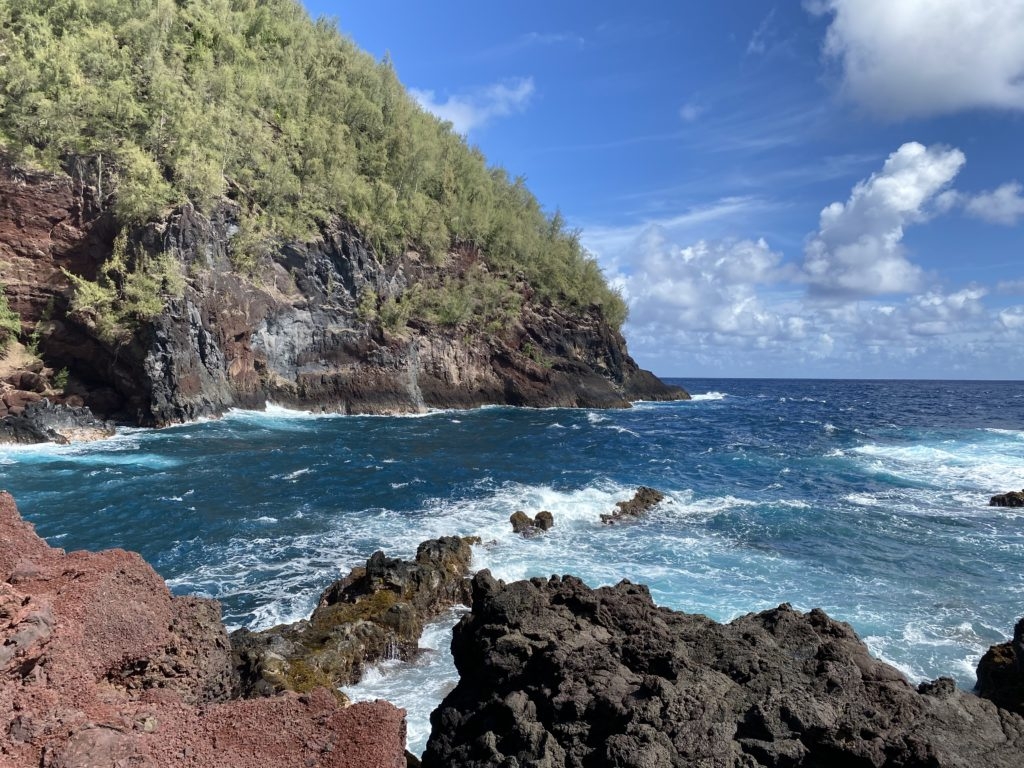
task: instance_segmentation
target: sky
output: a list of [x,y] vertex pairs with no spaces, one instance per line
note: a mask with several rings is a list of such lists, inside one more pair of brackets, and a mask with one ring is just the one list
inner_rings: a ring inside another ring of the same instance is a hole
[[1024,379],[1024,0],[839,0],[621,3],[610,0],[539,2],[304,0],[311,15],[333,17],[342,31],[377,58],[389,55],[400,78],[423,108],[440,116],[513,176],[523,176],[546,210],[561,212],[631,306],[624,333],[636,361],[664,377],[946,378]]

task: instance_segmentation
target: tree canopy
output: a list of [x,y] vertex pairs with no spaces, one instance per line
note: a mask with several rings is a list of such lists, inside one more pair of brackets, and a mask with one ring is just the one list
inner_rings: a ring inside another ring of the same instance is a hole
[[411,248],[438,259],[459,243],[479,248],[490,270],[503,275],[523,274],[541,297],[569,307],[599,305],[616,327],[625,318],[625,305],[558,214],[548,216],[524,183],[493,167],[448,124],[423,111],[404,89],[389,61],[377,62],[344,36],[330,19],[312,20],[297,0],[0,0],[0,144],[19,161],[56,169],[74,161],[85,166],[102,190],[116,189],[117,215],[124,225],[152,219],[187,199],[202,208],[228,195],[241,205],[244,230],[254,237],[305,239],[339,217],[357,227],[385,256]]

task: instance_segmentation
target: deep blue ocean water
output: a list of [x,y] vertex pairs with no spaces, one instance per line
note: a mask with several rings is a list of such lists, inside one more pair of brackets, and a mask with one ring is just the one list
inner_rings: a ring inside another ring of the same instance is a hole
[[[89,445],[0,449],[0,485],[13,492],[22,512],[52,544],[68,549],[122,547],[138,551],[180,592],[221,599],[228,626],[262,627],[307,616],[322,588],[379,549],[410,557],[421,540],[445,534],[481,535],[486,545],[476,548],[474,565],[505,579],[573,572],[594,586],[624,579],[648,583],[656,602],[722,620],[787,602],[804,611],[816,606],[853,625],[874,652],[916,680],[950,674],[966,689],[974,685],[974,664],[989,645],[1004,640],[1024,610],[1024,512],[987,507],[993,493],[1024,488],[1024,384],[1011,382],[680,380],[695,396],[692,402],[646,404],[622,411],[493,408],[407,417],[312,416],[272,408],[268,413],[233,412],[222,419],[155,431],[123,430],[113,439]],[[446,649],[454,614],[430,628],[423,645],[437,649],[413,665],[388,662],[349,692],[356,697],[388,696],[410,710],[410,748],[421,751],[429,726],[425,719],[455,677]],[[672,501],[633,525],[603,526],[598,518],[644,483],[667,492]],[[507,517],[515,510],[552,510],[557,524],[547,536],[527,541],[512,534]]]

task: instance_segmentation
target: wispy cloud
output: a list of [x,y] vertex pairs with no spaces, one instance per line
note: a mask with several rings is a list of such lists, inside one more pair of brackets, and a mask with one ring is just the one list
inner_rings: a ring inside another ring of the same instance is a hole
[[762,55],[767,51],[770,43],[770,38],[774,37],[775,33],[774,24],[776,9],[773,7],[754,31],[748,43],[747,50],[747,54],[752,55]]
[[695,101],[690,101],[681,106],[679,112],[680,118],[687,123],[694,123],[702,115],[706,112],[706,107]]
[[582,35],[572,32],[546,32],[532,31],[521,35],[505,43],[486,49],[481,55],[488,58],[506,56],[533,49],[541,48],[564,47],[577,50],[586,47],[586,40]]
[[489,85],[485,87],[439,99],[434,90],[409,89],[410,93],[422,108],[443,120],[451,122],[455,131],[464,135],[494,119],[522,112],[528,105],[535,91],[533,78],[522,78]]

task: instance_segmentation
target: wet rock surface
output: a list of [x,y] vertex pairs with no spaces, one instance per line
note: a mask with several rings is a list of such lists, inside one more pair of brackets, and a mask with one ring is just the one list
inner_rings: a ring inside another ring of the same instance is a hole
[[305,695],[287,693],[273,699],[229,700],[237,681],[229,644],[216,602],[194,597],[172,597],[163,581],[138,555],[120,550],[66,553],[48,546],[19,515],[10,495],[0,493],[0,723],[0,765],[51,768],[124,766],[258,768],[295,767],[397,768],[404,765],[405,712],[381,701],[342,708],[329,692],[319,688]]
[[242,695],[274,695],[282,691],[305,691],[319,685],[333,688],[358,682],[366,665],[390,658],[412,659],[418,654],[418,641],[426,623],[454,605],[469,604],[468,576],[473,538],[444,537],[421,543],[413,562],[389,557],[379,551],[372,555],[364,568],[356,568],[324,591],[310,619],[261,631],[238,630],[231,636]]
[[1005,709],[1024,715],[1024,617],[1015,626],[1012,639],[1008,642],[992,646],[981,659],[977,668],[977,683],[976,690],[978,695],[990,700]]
[[550,529],[554,526],[554,518],[551,512],[543,510],[531,518],[524,511],[516,511],[510,517],[510,523],[514,533],[518,533],[525,538],[533,538]]
[[616,509],[611,513],[601,515],[601,523],[612,524],[636,518],[645,514],[658,504],[664,501],[666,497],[661,491],[645,486],[640,486],[631,500],[617,502]]
[[504,585],[483,571],[473,579],[473,610],[456,626],[452,649],[461,680],[432,716],[432,733],[422,764],[428,768],[467,766],[644,766],[773,766],[931,766],[1020,766],[1024,760],[1024,718],[958,690],[948,678],[913,688],[897,670],[873,658],[851,628],[816,610],[804,615],[787,606],[739,618],[727,625],[654,606],[646,588],[627,583],[592,591],[575,577],[536,579]]
[[1013,491],[992,496],[988,505],[1000,507],[1024,507],[1024,490],[1020,491]]
[[63,444],[101,439],[112,436],[116,431],[113,422],[96,418],[88,407],[53,403],[47,398],[25,400],[20,390],[5,394],[3,402],[8,405],[7,414],[0,419],[0,443],[23,443],[28,444],[50,442]]

